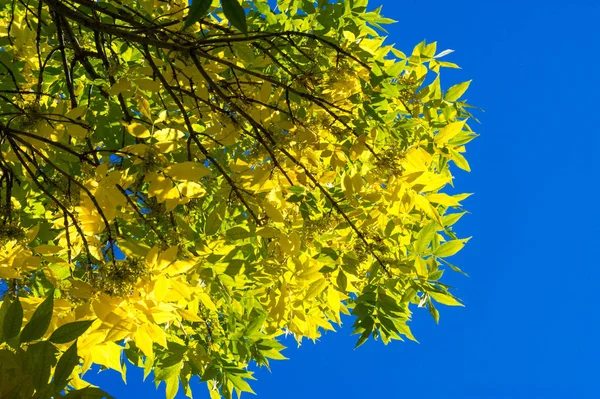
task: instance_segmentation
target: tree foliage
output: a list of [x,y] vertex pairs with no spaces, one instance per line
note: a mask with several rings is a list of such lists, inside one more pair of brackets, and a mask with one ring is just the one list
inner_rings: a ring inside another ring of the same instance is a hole
[[[370,337],[389,340],[413,337],[409,328],[411,305],[428,308],[437,322],[439,315],[434,303],[461,306],[441,279],[445,269],[461,270],[444,259],[457,253],[468,240],[457,238],[451,227],[464,214],[460,203],[468,194],[447,195],[441,190],[452,182],[451,165],[469,171],[464,145],[476,136],[467,123],[469,107],[462,98],[469,81],[441,90],[439,69],[458,67],[436,55],[436,43],[419,43],[408,56],[384,42],[382,25],[394,22],[367,8],[367,1],[279,0],[274,9],[264,0],[195,0],[190,8],[184,0],[95,1],[89,0],[0,0],[0,276],[6,288],[0,316],[1,333],[0,356],[12,360],[0,369],[0,381],[21,374],[30,379],[31,367],[41,367],[27,392],[43,399],[61,391],[101,396],[82,379],[92,363],[125,373],[125,359],[165,382],[170,399],[181,386],[191,396],[189,381],[195,374],[206,382],[212,398],[251,391],[249,362],[268,367],[270,359],[284,359],[278,338],[283,334],[315,340],[341,322],[341,314],[353,314],[358,346]],[[31,353],[40,363],[26,365]]]

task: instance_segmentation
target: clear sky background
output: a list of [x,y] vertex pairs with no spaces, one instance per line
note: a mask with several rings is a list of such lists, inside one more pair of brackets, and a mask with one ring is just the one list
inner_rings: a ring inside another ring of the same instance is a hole
[[[477,115],[483,124],[472,126],[481,136],[468,145],[468,159],[473,170],[470,174],[457,172],[456,189],[476,194],[464,202],[471,214],[464,217],[455,228],[463,236],[475,236],[454,260],[470,277],[446,273],[447,282],[460,288],[455,293],[467,303],[465,308],[441,308],[440,325],[436,325],[425,309],[417,309],[411,326],[419,342],[396,342],[385,347],[381,342],[370,342],[353,351],[356,337],[350,336],[350,320],[335,334],[328,333],[315,345],[308,341],[298,350],[291,338],[285,353],[291,360],[272,363],[272,374],[264,369],[257,372],[253,386],[259,399],[463,398],[600,398],[600,389],[597,383],[600,332],[597,307],[600,266],[598,259],[600,228],[598,206],[600,153],[599,120],[600,2],[592,0],[448,1],[370,0],[371,9],[382,4],[385,16],[400,21],[389,27],[389,41],[407,53],[421,40],[438,41],[438,50],[450,48],[456,51],[444,59],[459,64],[463,70],[442,70],[443,88],[473,78],[466,98],[486,111]],[[86,374],[119,398],[164,398],[164,385],[157,392],[151,380],[141,385],[141,373],[130,368],[126,387],[117,373]],[[195,398],[208,398],[205,385],[197,386]]]

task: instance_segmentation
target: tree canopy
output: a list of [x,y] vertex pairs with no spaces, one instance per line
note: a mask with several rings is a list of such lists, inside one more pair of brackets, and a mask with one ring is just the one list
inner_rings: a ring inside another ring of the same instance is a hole
[[186,0],[0,0],[0,276],[4,289],[0,318],[0,397],[40,397],[102,395],[85,381],[85,372],[94,364],[125,373],[126,360],[166,384],[169,399],[182,387],[191,396],[189,379],[199,375],[214,399],[252,390],[250,362],[269,367],[269,359],[284,359],[279,336],[292,334],[298,342],[316,339],[342,322],[341,315],[352,315],[358,346],[371,337],[384,341],[414,338],[408,324],[413,307],[427,308],[437,322],[439,315],[435,304],[462,306],[441,280],[446,269],[462,272],[446,260],[466,243],[451,228],[464,213],[460,204],[469,194],[449,194],[442,191],[453,182],[452,168],[469,170],[464,145],[477,136],[468,125],[469,107],[461,98],[470,82],[441,89],[440,68],[458,68],[441,58],[452,51],[437,52],[435,43],[420,43],[408,55],[385,43],[383,25],[394,22],[367,8],[367,0],[278,0],[276,7],[264,0],[195,0],[189,7]]

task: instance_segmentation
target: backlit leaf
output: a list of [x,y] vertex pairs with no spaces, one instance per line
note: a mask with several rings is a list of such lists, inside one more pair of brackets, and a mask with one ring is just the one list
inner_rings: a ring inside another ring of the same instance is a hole
[[447,92],[445,93],[444,98],[447,101],[456,101],[465,93],[469,86],[471,82],[471,80],[464,82],[453,86],[449,88]]
[[442,304],[450,306],[464,306],[464,305],[457,301],[455,298],[448,294],[438,293],[434,292],[430,292],[429,295],[436,301]]
[[452,240],[447,242],[443,244],[438,248],[434,252],[434,254],[439,257],[447,257],[451,256],[455,254],[463,248],[465,244],[469,239],[463,239],[459,240]]

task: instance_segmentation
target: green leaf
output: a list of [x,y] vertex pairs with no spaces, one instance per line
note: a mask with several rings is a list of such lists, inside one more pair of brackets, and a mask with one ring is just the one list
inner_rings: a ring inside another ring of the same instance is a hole
[[2,335],[2,339],[0,339],[0,342],[5,342],[13,338],[19,334],[22,325],[23,315],[23,310],[19,300],[17,299],[9,305],[9,306],[6,314],[4,318]]
[[[2,302],[2,304],[0,307],[0,340],[2,339],[3,333],[3,325],[6,314],[10,305],[10,301],[5,298]],[[0,342],[4,342],[2,341],[0,341]]]
[[77,341],[75,341],[63,354],[60,358],[56,367],[54,377],[54,384],[57,391],[62,391],[67,384],[70,376],[75,368],[79,363],[79,358],[77,352]]
[[356,349],[365,343],[371,334],[371,331],[369,330],[365,330],[361,335],[358,340],[354,347],[354,349]]
[[162,368],[156,367],[154,371],[155,371],[155,381],[165,381],[169,379],[174,376],[178,375],[181,369],[182,364],[179,362],[174,364],[167,367]]
[[69,392],[64,398],[67,399],[100,399],[104,398],[109,399],[115,399],[104,391],[98,388],[94,387],[87,387],[85,388]]
[[40,390],[48,384],[50,377],[52,367],[56,364],[56,358],[57,348],[47,341],[41,341],[30,345],[27,349],[27,355],[32,365],[32,371],[33,385],[36,390]]
[[237,0],[222,0],[222,6],[223,12],[225,16],[231,24],[239,30],[246,34],[248,33],[247,25],[246,20],[246,15],[244,9]]
[[451,264],[444,259],[442,259],[440,258],[439,260],[449,267],[454,271],[459,273],[467,277],[469,275],[456,266]]
[[59,344],[67,343],[77,338],[83,334],[90,326],[93,322],[93,320],[85,320],[65,324],[61,326],[53,332],[48,341]]
[[210,236],[218,233],[221,227],[226,209],[224,206],[218,206],[209,214],[206,220],[205,229],[205,234]]
[[241,376],[234,374],[229,373],[231,374],[227,374],[227,377],[232,383],[237,390],[241,392],[249,392],[255,394],[255,393],[251,388],[247,381],[244,380]]
[[184,29],[186,29],[198,21],[207,14],[213,0],[193,0],[189,10],[189,12],[184,24]]
[[427,302],[429,311],[431,315],[434,319],[437,325],[438,323],[439,325],[439,312],[435,307],[430,299],[428,299]]
[[261,314],[261,315],[254,317],[247,327],[245,332],[244,335],[247,336],[252,336],[253,334],[258,332],[262,326],[268,315],[266,314]]
[[432,281],[436,281],[440,279],[443,275],[444,274],[444,270],[442,269],[441,269],[429,274],[428,279],[428,280]]
[[145,380],[151,372],[154,364],[154,355],[152,352],[151,356],[147,356],[145,359],[144,364],[144,374],[143,381],[145,381]]
[[434,255],[438,257],[447,257],[451,256],[455,254],[463,248],[465,244],[469,239],[469,238],[465,239],[457,240],[452,240],[447,242],[443,244],[435,250]]
[[247,228],[240,226],[236,226],[226,231],[228,232],[226,232],[227,237],[232,239],[233,240],[238,240],[250,237],[251,235]]
[[444,97],[444,100],[449,101],[455,101],[457,100],[465,93],[469,86],[472,80],[470,80],[453,86],[449,88]]
[[39,339],[45,334],[50,324],[52,317],[53,307],[54,291],[51,290],[47,298],[38,306],[29,322],[26,324],[21,333],[21,342],[28,342]]

